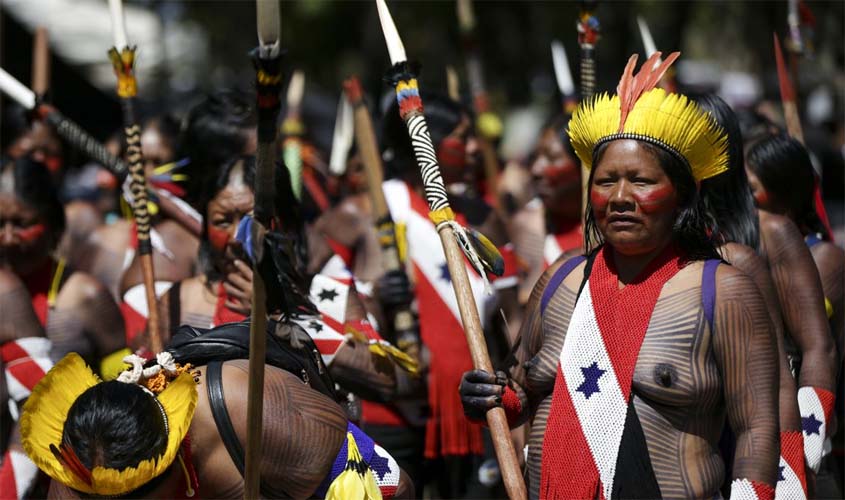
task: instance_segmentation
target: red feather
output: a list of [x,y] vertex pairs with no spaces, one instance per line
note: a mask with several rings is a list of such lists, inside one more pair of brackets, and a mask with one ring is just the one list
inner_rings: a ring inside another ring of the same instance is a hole
[[74,474],[89,486],[92,486],[93,482],[92,474],[77,456],[72,448],[68,445],[62,443],[59,448],[52,444],[50,445],[50,449],[54,456],[68,468]]
[[679,56],[681,52],[674,52],[655,69],[655,65],[661,56],[661,52],[655,52],[641,67],[636,76],[633,75],[633,70],[636,64],[637,54],[632,55],[627,64],[617,88],[617,94],[620,100],[620,122],[618,131],[622,132],[629,113],[643,93],[651,90],[655,87],[671,65]]

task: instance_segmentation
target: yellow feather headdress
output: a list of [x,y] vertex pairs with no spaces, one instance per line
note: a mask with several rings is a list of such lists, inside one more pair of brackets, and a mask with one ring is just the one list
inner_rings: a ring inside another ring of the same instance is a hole
[[631,56],[617,88],[617,95],[601,94],[581,103],[575,111],[569,124],[569,135],[572,146],[585,167],[591,170],[595,148],[604,143],[616,139],[635,139],[657,145],[675,156],[690,167],[693,177],[698,181],[712,177],[728,169],[727,137],[724,131],[709,114],[685,96],[666,92],[660,88],[655,88],[660,79],[680,53],[674,52],[659,66],[660,52],[656,52],[643,65],[637,75],[632,74],[638,55]]
[[23,448],[32,461],[51,478],[71,488],[85,493],[110,496],[123,494],[135,490],[167,470],[176,458],[182,441],[189,429],[197,402],[198,395],[193,377],[188,373],[183,373],[171,382],[156,397],[167,418],[168,437],[166,448],[162,456],[140,462],[137,466],[119,470],[98,466],[89,472],[83,468],[82,474],[61,460],[53,450],[61,449],[64,426],[69,410],[78,397],[90,388],[102,382],[76,353],[70,353],[61,360],[39,381],[24,406],[21,422],[21,432]]

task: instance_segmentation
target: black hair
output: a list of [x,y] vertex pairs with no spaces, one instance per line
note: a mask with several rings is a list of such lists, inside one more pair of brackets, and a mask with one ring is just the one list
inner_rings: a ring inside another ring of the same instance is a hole
[[[696,183],[689,167],[670,152],[658,146],[638,140],[639,145],[651,154],[665,172],[676,191],[679,201],[678,212],[672,228],[674,245],[684,254],[684,260],[691,261],[719,258],[713,241],[707,234],[707,218],[703,201],[699,195]],[[585,250],[587,254],[591,253],[604,242],[598,228],[588,196],[585,211]],[[588,186],[592,185],[595,172],[611,140],[599,145],[593,153],[593,166],[590,171]]]
[[739,243],[756,250],[759,246],[759,221],[751,190],[749,186],[744,165],[744,154],[743,139],[738,119],[728,104],[715,94],[691,95],[693,101],[710,114],[723,129],[727,136],[728,170],[714,177],[701,181],[700,192],[705,208],[710,219],[709,229],[713,238],[720,244],[731,242]]
[[65,213],[49,171],[44,164],[25,156],[13,161],[0,169],[0,173],[5,174],[6,169],[11,169],[12,181],[12,188],[16,197],[34,208],[41,216],[48,226],[51,239],[49,246],[51,250],[55,248],[64,232],[66,224]]
[[160,458],[166,450],[168,438],[163,409],[156,400],[139,386],[112,380],[95,385],[78,397],[69,410],[63,429],[62,442],[70,446],[81,462],[90,470],[97,466],[120,470],[137,466],[141,461]]
[[[417,165],[407,128],[399,113],[398,102],[394,99],[385,114],[383,121],[383,133],[385,150],[390,150],[392,155],[385,159],[385,178],[401,178],[412,172],[418,172]],[[460,103],[456,102],[447,96],[439,93],[433,93],[421,92],[421,97],[424,107],[424,114],[433,145],[436,149],[441,141],[456,129],[464,116],[471,117],[471,111]]]
[[206,183],[204,179],[210,171],[214,171],[221,165],[243,154],[248,140],[248,132],[256,127],[257,117],[248,95],[244,92],[237,90],[226,90],[209,95],[200,103],[190,110],[183,121],[182,134],[179,143],[179,158],[188,157],[190,162],[187,168],[188,179],[186,200],[198,209],[202,206],[199,200]]
[[19,138],[29,130],[30,125],[24,108],[18,104],[7,100],[4,104],[2,116],[2,126],[0,126],[0,151],[4,152]]
[[815,209],[814,201],[815,175],[808,152],[801,143],[785,134],[779,134],[762,139],[749,149],[747,161],[749,167],[757,177],[762,185],[786,211],[804,233],[821,233],[827,239],[827,233]]

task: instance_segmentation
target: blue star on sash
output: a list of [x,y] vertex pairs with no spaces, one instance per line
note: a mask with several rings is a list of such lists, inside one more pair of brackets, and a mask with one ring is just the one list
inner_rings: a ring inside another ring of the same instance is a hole
[[814,414],[810,414],[810,417],[801,417],[802,429],[807,436],[814,434],[819,435],[822,422],[816,419]]
[[783,473],[785,469],[785,466],[779,466],[778,469],[778,478],[777,480],[778,482],[786,480],[783,474]]
[[451,276],[448,267],[448,265],[445,261],[444,263],[440,265],[440,279],[448,283],[451,283]]
[[369,462],[370,469],[379,476],[379,480],[383,480],[385,475],[390,471],[389,462],[387,458],[381,456],[374,452]]
[[598,380],[607,370],[598,369],[597,362],[593,362],[589,367],[581,367],[580,369],[584,377],[584,380],[575,391],[584,393],[585,398],[589,399],[591,395],[600,391]]

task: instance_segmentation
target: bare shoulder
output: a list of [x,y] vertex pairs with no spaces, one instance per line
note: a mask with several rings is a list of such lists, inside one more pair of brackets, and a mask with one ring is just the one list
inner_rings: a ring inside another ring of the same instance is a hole
[[59,303],[69,300],[74,304],[82,305],[100,299],[105,295],[111,296],[104,285],[91,275],[85,272],[74,271],[66,280],[60,291],[58,298]]
[[156,230],[166,239],[183,244],[187,244],[194,243],[198,245],[199,239],[181,224],[171,219],[165,219],[155,225]]
[[122,252],[129,246],[131,227],[131,222],[126,219],[121,219],[111,224],[106,224],[98,226],[91,234],[88,241],[101,248],[105,248],[115,252]]
[[755,297],[751,297],[752,300],[760,295],[752,279],[744,272],[736,266],[724,264],[720,264],[716,272],[716,304],[718,305],[727,301],[744,300],[746,294],[748,294],[751,289],[754,293]]
[[[266,478],[265,483],[272,486],[277,495],[287,495],[297,498],[310,496],[329,472],[333,462],[342,445],[347,429],[347,420],[342,408],[328,397],[312,389],[291,373],[266,364],[264,386],[263,451],[262,476]],[[238,435],[246,442],[247,389],[248,385],[248,360],[233,360],[225,363],[223,367],[223,384],[226,397],[226,405]]]
[[761,234],[764,244],[773,243],[777,244],[794,243],[799,242],[803,245],[803,237],[800,231],[793,221],[787,217],[762,210],[758,210]]

